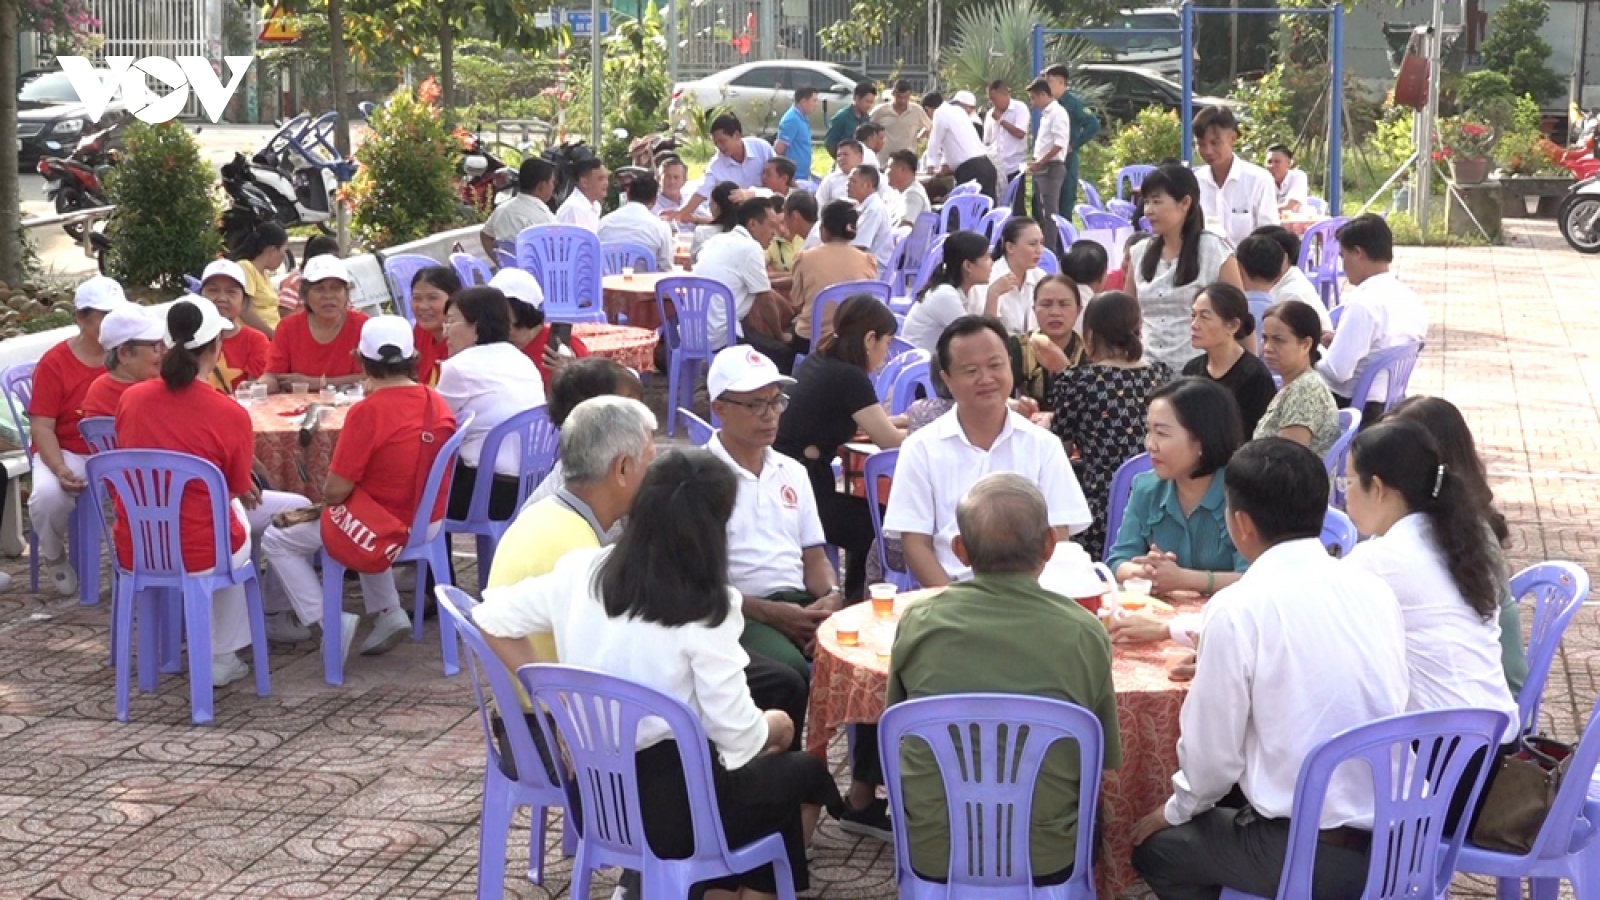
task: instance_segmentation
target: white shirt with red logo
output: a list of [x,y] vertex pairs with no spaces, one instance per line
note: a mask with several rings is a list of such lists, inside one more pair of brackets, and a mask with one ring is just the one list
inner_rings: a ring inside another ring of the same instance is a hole
[[799,462],[768,447],[758,477],[735,462],[722,445],[719,433],[710,440],[705,448],[725,461],[739,478],[738,499],[728,526],[729,583],[745,595],[763,598],[779,591],[803,589],[804,584],[803,550],[827,543],[806,471]]

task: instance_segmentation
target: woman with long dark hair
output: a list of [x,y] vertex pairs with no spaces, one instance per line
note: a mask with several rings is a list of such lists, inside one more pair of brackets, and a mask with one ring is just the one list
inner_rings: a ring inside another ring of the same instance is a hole
[[[771,834],[783,835],[797,892],[809,888],[806,848],[823,806],[839,811],[842,804],[825,762],[790,749],[795,725],[786,712],[760,710],[752,699],[744,671],[749,658],[738,642],[744,625],[739,594],[728,582],[727,528],[739,489],[732,468],[705,450],[693,449],[668,452],[651,464],[630,509],[622,536],[613,547],[568,552],[550,574],[488,591],[472,617],[497,653],[511,662],[521,659],[528,634],[552,631],[562,663],[604,672],[669,694],[695,710],[712,745],[711,764],[718,809],[730,846],[740,846]],[[686,858],[694,850],[695,835],[684,827],[689,812],[678,745],[660,723],[645,723],[639,730],[636,762],[643,832],[654,853],[668,859]],[[774,871],[767,867],[710,884],[709,888],[767,895],[776,893]]]
[[943,244],[942,259],[906,316],[903,338],[917,348],[934,352],[946,327],[981,304],[979,288],[989,282],[992,266],[987,238],[977,232],[957,231],[947,236]]
[[1476,449],[1474,437],[1459,409],[1447,400],[1435,397],[1415,396],[1405,400],[1389,414],[1388,420],[1417,422],[1435,438],[1448,471],[1455,473],[1478,513],[1490,537],[1487,550],[1494,569],[1501,634],[1501,663],[1512,696],[1518,696],[1526,679],[1528,668],[1516,600],[1509,590],[1509,570],[1504,551],[1510,547],[1510,532],[1505,516],[1497,510],[1482,460]]
[[1252,434],[1276,391],[1271,374],[1258,356],[1247,348],[1246,343],[1255,333],[1257,326],[1243,291],[1232,285],[1220,282],[1206,286],[1196,297],[1191,308],[1190,345],[1203,352],[1186,363],[1182,375],[1209,378],[1229,390],[1238,402],[1245,434]]
[[245,324],[273,337],[280,318],[279,297],[267,274],[283,265],[287,258],[289,235],[281,224],[272,219],[260,222],[241,242],[232,255],[244,271],[247,279],[246,292],[248,301],[241,317]]
[[418,354],[418,379],[421,384],[432,386],[438,382],[440,363],[450,355],[444,325],[445,309],[450,297],[462,289],[460,278],[451,266],[429,266],[418,271],[413,277],[411,287],[411,306],[414,323],[413,338]]
[[1205,285],[1221,281],[1242,289],[1242,281],[1230,247],[1222,237],[1208,230],[1201,204],[1199,183],[1190,168],[1174,163],[1160,166],[1146,178],[1140,190],[1154,237],[1131,248],[1128,291],[1140,301],[1144,318],[1144,342],[1146,355],[1177,370],[1192,356],[1188,327],[1193,300]]

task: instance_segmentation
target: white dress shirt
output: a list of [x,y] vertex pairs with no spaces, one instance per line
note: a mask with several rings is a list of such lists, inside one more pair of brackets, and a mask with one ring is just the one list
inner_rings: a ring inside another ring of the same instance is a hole
[[1297,201],[1304,206],[1309,198],[1308,180],[1305,172],[1298,169],[1290,169],[1286,174],[1284,180],[1281,184],[1275,183],[1275,194],[1277,203],[1280,207],[1292,201]]
[[[489,432],[513,415],[544,404],[545,392],[542,376],[533,361],[521,350],[506,340],[470,347],[441,361],[436,390],[458,417],[466,411],[475,414],[459,450],[460,462],[470,467],[478,468],[484,441]],[[516,475],[520,473],[521,455],[517,440],[502,442],[494,467],[497,474]]]
[[823,177],[818,186],[815,196],[817,201],[819,216],[822,210],[830,203],[834,201],[847,199],[848,174],[836,168]]
[[[1017,335],[1037,328],[1037,321],[1032,310],[1035,288],[1048,274],[1041,268],[1034,268],[1026,271],[1020,284],[1000,296],[996,314],[1009,334]],[[997,283],[1013,271],[1003,258],[992,267],[990,285]],[[987,305],[988,289],[984,288],[979,294],[977,307],[968,311],[976,315],[983,315]]]
[[985,147],[966,110],[956,104],[948,102],[941,105],[933,114],[927,157],[930,168],[936,171],[942,166],[948,166],[953,170],[971,159],[985,155]]
[[[1179,770],[1173,777],[1174,793],[1163,810],[1169,824],[1180,825],[1211,808],[1237,785],[1262,818],[1290,818],[1296,784],[1304,759],[1319,744],[1344,730],[1405,711],[1408,691],[1404,626],[1395,596],[1380,578],[1331,558],[1317,538],[1308,538],[1273,546],[1254,561],[1238,582],[1218,592],[1204,607],[1197,668],[1180,716]],[[1333,776],[1319,827],[1371,827],[1374,799],[1370,772],[1351,765]]]
[[876,260],[879,273],[885,272],[888,268],[894,247],[894,225],[887,206],[879,195],[873,194],[858,206],[857,236],[851,243],[871,254]]
[[669,198],[663,193],[658,195],[652,210],[657,216],[663,216],[675,213],[681,208],[687,196],[692,196],[692,192],[677,199]]
[[594,232],[598,232],[601,214],[601,205],[597,202],[591,201],[576,188],[561,205],[556,214],[556,220],[558,224],[579,226]]
[[975,286],[964,295],[954,286],[943,284],[928,291],[913,303],[899,335],[918,349],[934,351],[942,332],[955,320],[968,314],[975,297],[981,303],[984,286]]
[[[750,658],[738,642],[743,631],[742,600],[734,589],[728,591],[729,614],[714,628],[701,622],[671,628],[636,617],[609,617],[597,589],[596,574],[614,548],[572,550],[557,561],[551,573],[503,587],[484,589],[484,602],[473,611],[472,618],[482,632],[503,639],[520,639],[537,633],[553,633],[557,654],[563,664],[596,670],[654,689],[685,703],[697,716],[728,770],[740,768],[761,753],[768,741],[768,728],[761,710],[754,704],[744,672]],[[636,749],[644,749],[674,737],[663,720],[647,717],[638,726]]]
[[519,193],[494,209],[482,229],[496,241],[513,242],[520,231],[534,225],[554,224],[557,220],[543,200],[530,194]]
[[736,161],[718,151],[712,159],[696,192],[698,196],[708,199],[715,186],[722,181],[731,181],[743,190],[761,186],[763,170],[767,161],[775,155],[771,145],[761,138],[745,137],[743,141],[744,147],[744,161]]
[[[1031,118],[1025,105],[1012,98],[1004,113],[997,113],[992,107],[985,118],[983,140],[988,149],[1001,176],[1009,176],[1019,171],[1026,156],[1027,133],[1031,124]],[[1013,136],[1001,123],[1008,123],[1022,130],[1022,137]]]
[[779,591],[805,588],[803,550],[826,544],[813,492],[805,468],[797,461],[768,447],[765,451],[759,477],[743,468],[730,456],[720,440],[720,432],[707,443],[706,449],[727,463],[738,477],[737,503],[727,526],[730,584],[746,596],[765,597]]
[[918,181],[914,181],[905,191],[900,192],[902,221],[906,224],[915,225],[918,218],[922,213],[931,211],[931,203],[924,186]]
[[1010,410],[1001,432],[988,451],[972,445],[958,419],[958,410],[954,408],[910,436],[902,446],[883,527],[884,532],[932,535],[937,558],[952,581],[966,579],[972,571],[955,557],[951,544],[958,531],[954,513],[959,502],[979,479],[994,472],[1016,473],[1038,486],[1047,503],[1050,525],[1076,534],[1089,526],[1093,519],[1060,439]]
[[[743,226],[737,226],[730,231],[710,238],[701,249],[694,267],[694,275],[712,279],[727,286],[732,292],[736,307],[736,318],[741,321],[750,312],[756,295],[772,289],[763,248]],[[707,317],[710,347],[720,348],[728,344],[729,328],[723,303],[711,303]],[[742,335],[742,328],[737,320],[732,326],[734,334]]]
[[1276,197],[1276,186],[1270,172],[1235,155],[1223,185],[1217,185],[1210,165],[1201,163],[1193,167],[1200,186],[1202,208],[1205,215],[1207,229],[1225,237],[1235,247],[1256,228],[1281,223]]
[[[1343,312],[1332,342],[1316,365],[1316,370],[1324,377],[1335,394],[1350,400],[1369,356],[1379,351],[1424,340],[1427,329],[1427,315],[1421,298],[1393,274],[1386,272],[1367,278],[1361,285],[1348,288],[1342,295]],[[1387,400],[1388,394],[1387,373],[1376,376],[1367,402]]]
[[1415,512],[1397,521],[1386,534],[1357,544],[1342,563],[1379,576],[1396,595],[1404,622],[1410,692],[1408,711],[1462,708],[1480,708],[1500,711],[1511,717],[1501,742],[1513,738],[1520,725],[1518,705],[1508,688],[1502,664],[1498,613],[1484,620],[1468,605],[1450,575],[1427,516]]
[[1291,265],[1280,279],[1271,288],[1269,292],[1274,304],[1292,300],[1298,300],[1310,306],[1317,312],[1324,333],[1333,331],[1331,317],[1317,289],[1298,266]]
[[597,234],[602,243],[627,241],[635,243],[651,250],[656,255],[658,272],[671,272],[673,264],[675,235],[671,226],[641,203],[628,202],[613,212],[601,218]]
[[1054,146],[1060,150],[1051,160],[1064,162],[1071,149],[1071,123],[1069,114],[1060,104],[1052,102],[1042,110],[1038,132],[1034,145],[1033,160],[1041,160]]

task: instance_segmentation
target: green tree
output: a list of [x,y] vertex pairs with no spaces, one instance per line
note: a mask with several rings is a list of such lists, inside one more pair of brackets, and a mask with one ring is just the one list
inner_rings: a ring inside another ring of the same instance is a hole
[[221,250],[221,237],[217,227],[219,212],[215,191],[216,176],[210,164],[201,158],[198,145],[187,129],[175,121],[152,126],[135,120],[124,132],[125,159],[108,173],[108,198],[118,211],[107,223],[107,236],[112,240],[108,260],[109,274],[130,286],[154,285],[169,289],[181,289],[184,274],[200,271]]
[[[847,17],[820,30],[818,34],[822,46],[830,52],[847,55],[860,53],[882,42],[891,34],[927,23],[935,56],[932,61],[937,70],[944,68],[938,56],[945,19],[959,22],[964,12],[993,5],[985,0],[937,0],[931,6],[924,0],[855,0]],[[1041,11],[1037,21],[1049,27],[1087,27],[1108,21],[1124,4],[1116,0],[1037,0],[1036,6]],[[1024,66],[1031,65],[1031,45],[1022,56]]]
[[[1032,33],[1035,23],[1058,27],[1038,0],[1002,0],[991,5],[975,5],[964,8],[956,17],[954,42],[945,60],[943,83],[948,90],[967,89],[982,97],[991,81],[1002,80],[1007,83],[1016,98],[1026,103],[1025,87],[1035,76],[1032,59]],[[1071,64],[1097,56],[1099,52],[1084,40],[1056,35],[1049,38],[1045,46],[1045,57],[1050,63],[1063,62]]]
[[1542,101],[1560,95],[1564,86],[1562,79],[1545,64],[1551,53],[1551,47],[1539,37],[1539,30],[1549,19],[1549,9],[1545,0],[1508,0],[1490,18],[1487,37],[1482,46],[1481,55],[1484,66],[1502,73],[1508,77],[1515,96],[1528,95]]
[[454,184],[456,146],[437,106],[440,88],[429,78],[415,92],[401,87],[371,118],[372,133],[356,154],[360,168],[347,193],[352,206],[352,223],[357,237],[369,248],[383,248],[419,239],[454,226],[459,216]]

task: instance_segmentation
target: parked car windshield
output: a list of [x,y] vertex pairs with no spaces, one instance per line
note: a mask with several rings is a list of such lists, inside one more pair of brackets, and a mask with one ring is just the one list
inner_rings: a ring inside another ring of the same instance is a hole
[[835,70],[839,72],[845,79],[855,84],[873,81],[855,70],[841,66],[834,66]]
[[65,72],[55,72],[43,75],[29,82],[22,87],[18,95],[18,100],[48,103],[76,103],[80,99]]
[[[1126,30],[1125,34],[1104,34],[1086,35],[1085,39],[1107,50],[1118,53],[1143,52],[1179,49],[1181,45],[1181,22],[1178,14],[1167,12],[1137,12],[1119,14],[1103,27],[1114,30]],[[1173,34],[1151,34],[1149,30],[1171,30]]]

